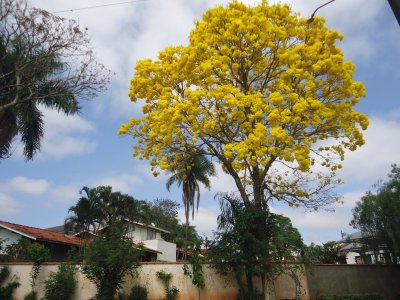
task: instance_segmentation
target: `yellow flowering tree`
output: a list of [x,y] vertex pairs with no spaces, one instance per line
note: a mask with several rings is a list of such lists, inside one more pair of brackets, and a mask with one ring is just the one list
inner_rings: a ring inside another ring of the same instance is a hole
[[289,205],[315,207],[336,199],[330,189],[339,181],[335,176],[346,149],[355,150],[364,143],[362,132],[368,125],[368,117],[354,110],[354,106],[365,94],[363,83],[353,81],[354,65],[349,61],[345,61],[343,52],[334,44],[344,36],[324,26],[324,18],[317,18],[311,23],[290,10],[289,6],[281,4],[271,5],[264,1],[255,7],[236,2],[230,3],[227,7],[219,6],[206,12],[191,33],[189,46],[168,47],[160,53],[157,60],[146,59],[137,62],[129,94],[131,100],[136,102],[144,99],[143,114],[140,118],[133,118],[121,126],[119,133],[131,135],[134,139],[134,156],[149,160],[155,175],[161,170],[175,171],[190,167],[184,164],[185,158],[196,151],[214,157],[234,180],[245,206],[267,207],[270,199],[285,200]]

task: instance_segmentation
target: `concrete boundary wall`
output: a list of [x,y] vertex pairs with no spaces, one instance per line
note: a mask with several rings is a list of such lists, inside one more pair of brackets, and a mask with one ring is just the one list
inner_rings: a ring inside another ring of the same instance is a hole
[[[305,300],[310,299],[314,300],[321,294],[351,294],[376,293],[384,295],[387,300],[398,300],[400,295],[400,266],[368,265],[315,265],[308,268],[300,278],[302,286],[302,293],[300,299]],[[165,296],[162,284],[156,277],[156,272],[160,270],[173,274],[172,284],[179,289],[178,300],[235,300],[238,292],[237,286],[233,276],[229,277],[220,276],[207,264],[203,265],[206,287],[200,290],[193,286],[190,279],[183,274],[182,267],[184,263],[144,263],[137,271],[138,275],[133,277],[128,276],[123,286],[123,292],[128,295],[132,286],[136,285],[145,286],[149,292],[149,300],[159,300]],[[32,267],[31,263],[0,263],[0,267],[6,264],[11,270],[12,274],[19,278],[21,286],[14,292],[14,299],[23,300],[24,296],[30,291],[29,276]],[[288,274],[281,274],[275,283],[276,300],[295,299],[296,293],[296,286]],[[87,300],[96,294],[96,288],[85,276],[78,273],[78,284],[74,296],[71,300]],[[51,271],[56,271],[58,264],[48,263],[42,266],[36,285],[36,290],[40,299],[43,295],[44,282]]]
[[[182,268],[184,263],[144,263],[137,271],[138,276],[131,277],[127,276],[126,280],[123,286],[123,293],[129,294],[131,287],[135,285],[145,286],[149,292],[149,300],[157,300],[162,299],[165,295],[163,284],[156,277],[156,272],[160,270],[173,274],[172,285],[179,289],[178,300],[235,300],[238,293],[237,285],[233,276],[229,277],[224,277],[219,275],[211,268],[207,264],[203,265],[206,287],[200,290],[192,284],[190,278],[184,275]],[[11,269],[11,273],[18,278],[21,285],[14,293],[14,300],[23,300],[24,296],[30,291],[29,276],[32,266],[30,263],[0,263],[0,267],[6,265]],[[296,294],[295,284],[288,274],[282,274],[275,282],[276,299],[294,299]],[[73,297],[71,300],[84,300],[89,299],[95,295],[96,289],[94,285],[82,274],[78,272],[78,284]],[[39,300],[43,295],[44,283],[50,272],[57,270],[57,264],[49,263],[42,265],[40,273],[38,277],[35,290],[38,292]],[[300,278],[303,286],[301,299],[309,299],[308,292],[308,288],[306,276],[305,275]]]
[[348,294],[359,294],[374,293],[383,295],[388,300],[396,300],[400,299],[400,266],[382,265],[358,265],[315,265],[307,269],[307,277],[309,285],[309,293],[311,299],[316,299],[319,295],[326,294],[335,294],[339,295]]

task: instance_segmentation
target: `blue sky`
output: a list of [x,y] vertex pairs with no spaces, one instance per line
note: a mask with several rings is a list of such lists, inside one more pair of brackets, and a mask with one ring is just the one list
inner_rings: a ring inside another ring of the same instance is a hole
[[[62,224],[69,208],[79,197],[79,190],[84,186],[112,185],[114,190],[132,194],[136,199],[152,200],[159,198],[168,198],[180,202],[181,197],[179,188],[173,188],[170,193],[165,189],[166,175],[155,178],[151,175],[148,163],[132,157],[132,141],[130,137],[121,137],[116,134],[120,125],[140,113],[140,106],[130,102],[127,95],[136,60],[149,57],[155,59],[159,51],[170,45],[186,44],[188,35],[194,26],[194,20],[199,19],[206,10],[218,4],[225,4],[229,1],[146,0],[123,5],[61,13],[62,17],[78,19],[82,27],[87,27],[92,39],[92,45],[100,61],[116,73],[107,91],[94,100],[82,102],[83,109],[79,115],[68,117],[49,110],[43,110],[46,124],[41,153],[32,162],[25,162],[21,154],[21,148],[17,142],[13,157],[0,162],[0,219],[22,224],[43,228]],[[354,230],[348,226],[355,203],[379,179],[385,179],[392,163],[400,163],[400,109],[398,92],[400,81],[400,27],[397,23],[387,1],[355,0],[337,0],[318,11],[317,15],[326,17],[328,26],[343,33],[345,38],[340,47],[344,50],[346,57],[356,64],[355,78],[366,85],[367,95],[356,108],[370,117],[370,126],[365,133],[366,144],[356,152],[347,155],[340,175],[346,183],[336,189],[343,196],[344,204],[332,207],[336,212],[321,211],[312,213],[275,204],[272,210],[290,217],[307,242],[321,242],[340,239],[340,231],[349,232]],[[218,177],[212,180],[212,191],[203,190],[199,212],[195,217],[194,223],[200,233],[209,234],[215,228],[218,206],[214,198],[215,193],[235,190],[232,180],[219,169]],[[105,0],[33,0],[32,4],[50,12],[113,3]],[[307,0],[287,1],[296,10],[308,17],[324,1]],[[255,5],[258,1],[243,1]]]

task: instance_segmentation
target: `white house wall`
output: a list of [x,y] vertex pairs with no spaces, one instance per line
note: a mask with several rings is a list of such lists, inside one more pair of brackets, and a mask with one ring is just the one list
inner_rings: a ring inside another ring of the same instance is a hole
[[143,243],[145,247],[159,251],[162,253],[157,253],[157,260],[160,261],[176,262],[176,244],[165,241],[161,239],[158,239],[154,240],[149,240],[143,241]]
[[347,264],[354,264],[358,263],[356,261],[356,257],[359,257],[360,255],[359,253],[355,252],[348,252],[346,255],[346,260]]
[[[150,230],[155,231],[150,228],[149,228],[135,224],[130,224],[129,227],[127,235],[130,238],[136,243],[144,242],[144,241],[148,240],[148,230]],[[155,238],[153,239],[161,239],[161,233],[156,231],[155,232]]]
[[[21,237],[22,236],[18,234],[6,229],[2,228],[0,228],[0,239],[3,240],[2,246],[4,247],[11,244],[18,242],[18,241]],[[1,250],[0,253],[3,253]]]

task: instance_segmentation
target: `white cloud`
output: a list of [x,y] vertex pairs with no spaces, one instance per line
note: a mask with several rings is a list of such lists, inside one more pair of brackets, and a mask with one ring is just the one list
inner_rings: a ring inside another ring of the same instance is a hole
[[400,123],[396,121],[386,120],[374,117],[370,119],[370,126],[364,134],[364,136],[366,143],[360,148],[353,152],[346,153],[342,171],[340,172],[339,176],[344,179],[346,183],[364,183],[364,185],[370,186],[380,179],[385,179],[390,170],[390,165],[394,163],[400,163],[400,141],[397,137],[400,131]]
[[1,193],[0,194],[0,217],[7,217],[14,216],[18,215],[21,211],[21,204],[17,201],[8,195]]
[[86,154],[91,153],[96,149],[97,143],[93,141],[90,141],[83,138],[79,138],[68,136],[61,136],[51,139],[45,138],[39,157],[49,157],[62,158],[66,156],[73,155],[82,155]]
[[290,208],[280,204],[270,208],[273,213],[281,214],[291,219],[293,226],[299,229],[306,244],[313,242],[316,243],[321,243],[340,238],[340,230],[348,233],[356,231],[349,224],[352,218],[352,209],[365,193],[365,191],[358,190],[345,193],[342,198],[343,204],[337,203],[330,207],[334,210],[327,210],[321,209],[317,211],[306,211],[301,208]]
[[45,126],[45,134],[48,138],[52,139],[58,136],[73,133],[83,133],[94,132],[95,128],[94,124],[86,120],[78,115],[67,115],[63,113],[60,113],[56,110],[51,109],[41,106],[40,109],[44,116]]
[[[219,208],[215,206],[206,208],[200,207],[197,213],[195,210],[194,220],[192,220],[190,212],[190,220],[189,218],[190,225],[194,225],[199,235],[203,236],[204,235],[210,238],[212,237],[212,232],[217,230],[217,218],[219,214]],[[178,211],[178,217],[182,223],[186,223],[184,212],[183,208]]]
[[51,189],[50,196],[51,194],[51,200],[54,204],[54,202],[72,204],[70,205],[75,204],[75,203],[80,197],[80,193],[79,195],[80,188],[77,186],[70,185],[66,185],[64,186],[57,186]]
[[47,180],[43,179],[31,179],[26,177],[20,176],[18,176],[11,179],[3,185],[3,188],[10,190],[19,192],[31,195],[40,195],[46,192],[49,188],[49,183]]
[[143,184],[143,180],[139,177],[135,175],[124,173],[126,174],[111,175],[100,178],[102,179],[97,180],[94,186],[98,186],[103,185],[112,187],[113,191],[118,191],[122,193],[131,193],[134,191],[133,187],[136,186],[141,185]]
[[96,142],[89,140],[86,136],[80,137],[77,135],[85,135],[94,131],[95,131],[95,127],[92,123],[77,115],[72,115],[68,116],[55,110],[43,107],[39,107],[43,113],[45,126],[44,137],[42,143],[41,151],[38,156],[41,158],[46,157],[62,158],[71,155],[84,155],[93,152],[96,148]]

